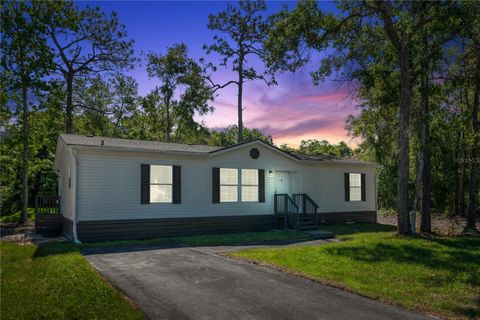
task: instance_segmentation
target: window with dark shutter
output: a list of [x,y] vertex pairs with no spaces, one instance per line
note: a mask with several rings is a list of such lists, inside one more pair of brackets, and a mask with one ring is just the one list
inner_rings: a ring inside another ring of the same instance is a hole
[[258,184],[259,182],[258,191],[258,201],[262,203],[265,202],[265,173],[264,169],[259,169],[258,172]]
[[220,201],[220,169],[218,168],[212,168],[212,202],[215,203],[219,203]]
[[150,203],[173,203],[173,166],[155,165],[150,165]]
[[148,164],[141,164],[141,204],[149,204],[150,202],[150,165]]
[[366,201],[366,187],[365,178],[365,174],[362,173],[361,176],[361,201]]
[[172,199],[172,203],[176,204],[180,204],[181,202],[181,167],[179,166],[173,166],[173,182]]
[[344,173],[345,187],[345,201],[365,201],[365,174],[357,173]]
[[[241,169],[241,202],[259,202],[259,174],[257,169]],[[221,190],[222,193],[222,187]],[[222,194],[221,197],[222,199]]]
[[350,194],[349,173],[344,173],[344,185],[345,201],[350,201]]

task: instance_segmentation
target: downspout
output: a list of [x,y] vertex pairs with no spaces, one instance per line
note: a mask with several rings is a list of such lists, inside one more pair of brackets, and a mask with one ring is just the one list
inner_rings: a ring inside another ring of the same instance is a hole
[[70,149],[71,153],[71,156],[73,160],[73,171],[72,169],[73,175],[73,195],[72,199],[73,203],[72,207],[73,219],[73,237],[74,243],[78,243],[76,244],[82,243],[78,240],[77,233],[77,180],[78,167],[77,154],[77,150],[72,148]]

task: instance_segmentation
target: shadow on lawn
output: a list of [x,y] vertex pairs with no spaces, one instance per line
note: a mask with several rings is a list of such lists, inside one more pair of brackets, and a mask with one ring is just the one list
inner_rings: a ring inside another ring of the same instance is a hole
[[137,242],[122,241],[89,243],[78,245],[68,242],[63,242],[43,244],[38,246],[33,256],[35,258],[59,254],[80,253],[84,255],[131,252],[166,249],[191,248],[196,247],[261,247],[265,246],[272,247],[289,245],[317,240],[322,238],[309,237],[301,239],[269,240],[249,241],[234,243],[215,243],[215,241],[195,242],[187,239],[182,241],[174,238],[170,239],[159,239],[158,242],[152,240],[145,243]]
[[342,256],[365,262],[381,262],[392,261],[400,263],[415,264],[419,264],[431,269],[439,269],[454,272],[466,272],[471,273],[472,284],[476,285],[480,285],[480,275],[475,275],[475,271],[480,264],[480,253],[477,251],[480,246],[480,238],[476,241],[466,238],[456,238],[457,242],[454,246],[449,239],[424,239],[441,245],[433,248],[422,246],[422,242],[415,242],[409,243],[407,239],[405,242],[384,243],[378,242],[346,246],[333,246],[324,249],[329,253],[333,255]]
[[[436,287],[440,285],[446,285],[453,280],[480,290],[480,237],[458,237],[456,238],[414,238],[410,239],[400,238],[391,240],[385,238],[385,242],[369,241],[358,243],[353,242],[348,246],[336,246],[324,247],[325,251],[333,256],[341,256],[372,264],[386,262],[394,262],[400,268],[404,265],[418,265],[432,270],[428,278],[423,280],[429,287]],[[469,305],[455,307],[455,312],[470,318],[480,317],[480,297],[476,297]],[[435,275],[434,270],[447,274],[441,280]]]
[[333,232],[335,236],[339,236],[352,235],[358,233],[365,233],[388,232],[394,232],[398,229],[395,226],[382,224],[364,223],[353,223],[351,224],[324,224],[320,225],[320,229],[322,229]]
[[33,255],[33,258],[39,258],[52,255],[61,255],[66,254],[79,253],[80,251],[79,247],[73,243],[69,242],[56,242],[54,243],[50,243],[42,244],[38,245]]

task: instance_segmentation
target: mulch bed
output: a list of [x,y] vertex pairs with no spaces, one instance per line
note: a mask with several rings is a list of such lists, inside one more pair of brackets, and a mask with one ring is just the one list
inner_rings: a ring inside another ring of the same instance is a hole
[[[466,219],[462,217],[448,217],[444,215],[437,215],[433,214],[432,217],[432,231],[440,235],[451,236],[455,236],[462,235],[464,228],[466,224]],[[378,223],[382,224],[397,225],[397,215],[378,213]],[[417,214],[416,221],[417,229],[420,225],[420,216]],[[477,218],[477,229],[480,230],[480,223]]]

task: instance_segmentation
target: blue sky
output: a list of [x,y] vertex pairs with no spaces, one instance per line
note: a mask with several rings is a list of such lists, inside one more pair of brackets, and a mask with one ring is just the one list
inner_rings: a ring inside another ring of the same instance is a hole
[[[244,119],[246,127],[258,127],[266,134],[272,134],[275,143],[287,143],[295,146],[299,144],[300,140],[309,138],[326,139],[335,142],[342,140],[349,141],[344,129],[344,121],[348,114],[355,112],[352,102],[347,96],[348,90],[328,81],[315,88],[312,84],[309,73],[312,68],[306,67],[293,74],[284,74],[277,76],[279,85],[270,87],[261,82],[248,83],[245,88],[244,101],[245,106]],[[120,22],[126,26],[129,38],[136,40],[134,47],[136,54],[146,52],[165,53],[166,48],[176,43],[184,43],[188,46],[190,56],[197,59],[206,56],[202,45],[212,42],[213,34],[207,27],[208,15],[224,10],[227,6],[227,1],[182,1],[174,2],[152,1],[87,1],[77,3],[81,7],[87,5],[100,7],[105,12],[115,11],[118,15]],[[236,91],[234,86],[221,91],[213,103],[215,111],[199,120],[212,128],[219,128],[236,123]],[[149,79],[144,66],[138,64],[131,73],[138,81],[140,94],[146,94],[158,84],[154,79]],[[291,8],[295,7],[295,2],[267,2],[268,9],[266,15],[276,12],[286,5]],[[219,82],[231,79],[236,76],[227,69],[220,69],[214,78]],[[321,1],[320,6],[327,11],[335,10],[334,3]],[[217,57],[213,56],[206,58],[213,62],[218,62]],[[261,68],[260,64],[254,63],[254,67]],[[315,61],[312,61],[311,66],[315,66]]]

